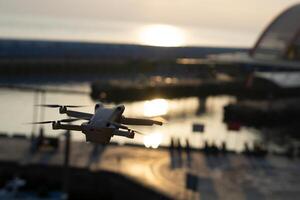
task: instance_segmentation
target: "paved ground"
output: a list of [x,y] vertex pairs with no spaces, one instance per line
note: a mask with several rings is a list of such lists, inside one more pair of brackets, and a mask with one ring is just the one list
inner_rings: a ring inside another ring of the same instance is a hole
[[[72,143],[71,165],[79,167],[87,167],[93,170],[103,169],[112,171],[123,174],[139,182],[144,185],[149,186],[175,199],[285,199],[297,199],[300,195],[300,159],[292,160],[286,158],[275,156],[267,156],[265,159],[261,158],[254,158],[233,154],[225,156],[206,156],[202,153],[198,152],[192,152],[189,158],[183,150],[180,155],[177,151],[172,153],[168,150],[156,150],[139,147],[123,146],[108,146],[105,148],[81,142]],[[28,141],[20,139],[16,140],[0,138],[0,160],[4,160],[17,161],[23,163],[39,163],[57,165],[61,165],[63,159],[62,148],[56,152],[51,152],[47,148],[33,155],[28,153],[29,145]],[[195,192],[185,189],[186,177],[187,173],[194,175],[198,184]]]
[[[154,187],[172,197],[178,199],[275,199],[297,199],[296,197],[300,195],[300,164],[299,160],[292,161],[288,159],[270,156],[265,159],[248,158],[242,155],[233,155],[214,157],[216,156],[207,156],[198,152],[192,153],[191,165],[189,168],[185,152],[182,157],[182,166],[175,164],[175,169],[171,164],[170,153],[167,151],[147,150],[140,148],[114,147],[114,150],[109,150],[104,153],[102,159],[105,161],[97,163],[98,167],[116,171],[127,175],[134,178],[143,183]],[[185,178],[187,173],[191,173],[197,177],[198,181],[197,191],[193,192],[185,190]],[[175,162],[180,163],[178,157]],[[126,156],[122,157],[125,152]]]

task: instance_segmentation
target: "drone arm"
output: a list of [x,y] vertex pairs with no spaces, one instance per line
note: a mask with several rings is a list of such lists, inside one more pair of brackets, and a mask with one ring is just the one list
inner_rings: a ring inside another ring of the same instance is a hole
[[55,130],[60,129],[66,130],[81,131],[82,131],[82,127],[79,125],[62,124],[55,124],[51,127]]
[[120,124],[133,125],[138,125],[151,126],[155,124],[158,125],[162,125],[162,122],[154,120],[148,119],[133,118],[129,118],[122,116],[120,122],[122,123]]
[[92,118],[93,114],[81,112],[68,110],[64,112],[70,117],[73,117],[81,119],[90,120]]
[[134,132],[130,131],[116,130],[113,132],[113,135],[124,136],[128,138],[132,138],[130,139],[134,138]]

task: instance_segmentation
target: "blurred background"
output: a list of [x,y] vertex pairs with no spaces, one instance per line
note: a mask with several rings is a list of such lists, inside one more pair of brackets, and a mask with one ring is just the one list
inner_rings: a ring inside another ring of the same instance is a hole
[[[94,0],[82,1],[77,0],[43,1],[29,0],[25,2],[12,1],[0,1],[0,115],[0,147],[0,198],[73,199],[119,199],[123,198],[172,199],[256,199],[275,198],[294,199],[299,192],[299,141],[300,49],[300,7],[297,0],[251,0],[172,1],[168,0],[153,1],[127,0],[98,1]],[[133,140],[121,137],[113,137],[111,144],[105,145],[86,143],[84,133],[71,132],[71,146],[67,142],[64,131],[57,131],[46,125],[28,125],[27,122],[61,119],[57,109],[39,108],[36,104],[69,104],[87,106],[76,110],[93,113],[95,102],[102,102],[110,106],[125,104],[125,116],[163,119],[166,123],[161,127],[136,127],[147,135],[137,135]],[[32,152],[35,138],[45,138],[36,151]]]

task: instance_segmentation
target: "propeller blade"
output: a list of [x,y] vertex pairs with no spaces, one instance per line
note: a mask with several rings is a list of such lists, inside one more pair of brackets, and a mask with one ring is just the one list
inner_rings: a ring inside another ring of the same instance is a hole
[[159,122],[163,123],[163,124],[168,122],[166,118],[162,117],[152,117],[151,119],[156,121]]
[[55,104],[39,104],[35,106],[46,107],[53,108],[57,108],[61,107],[61,105]]
[[39,104],[35,106],[39,106],[43,107],[56,108],[65,107],[74,108],[84,107],[86,106],[78,105],[66,105],[52,104]]
[[62,105],[65,107],[74,108],[85,107],[87,106],[79,105]]
[[27,123],[30,124],[47,124],[55,122],[56,121],[43,121],[41,122],[37,122]]
[[146,134],[136,130],[132,129],[127,129],[134,132],[135,133],[142,135],[146,135]]
[[69,118],[71,119],[64,119],[57,121],[60,122],[72,122],[77,121],[82,119]]
[[162,125],[163,123],[163,122],[155,120],[142,118],[136,118],[126,117],[122,116],[120,121],[122,124],[131,125],[136,125],[151,126],[155,124],[158,125]]
[[71,119],[64,119],[56,121],[44,121],[38,122],[26,123],[29,124],[49,124],[55,122],[72,122],[77,121],[82,119],[69,118]]

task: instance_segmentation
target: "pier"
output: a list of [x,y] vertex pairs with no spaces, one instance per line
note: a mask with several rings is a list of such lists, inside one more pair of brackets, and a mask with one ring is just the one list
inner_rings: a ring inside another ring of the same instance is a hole
[[98,100],[106,102],[113,102],[117,103],[152,99],[157,98],[163,98],[170,99],[190,97],[199,97],[204,98],[209,96],[226,95],[230,95],[242,98],[260,99],[267,98],[271,96],[275,98],[281,97],[282,98],[300,95],[300,87],[288,88],[284,88],[279,86],[272,82],[262,78],[254,78],[252,87],[248,87],[246,83],[246,78],[228,78],[227,80],[215,79],[180,79],[168,77],[164,78],[158,76],[155,80],[147,79],[142,81],[136,80],[119,80],[106,82],[96,81],[91,84],[91,96],[94,100]]

